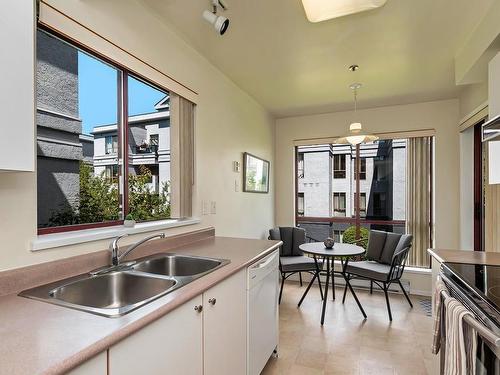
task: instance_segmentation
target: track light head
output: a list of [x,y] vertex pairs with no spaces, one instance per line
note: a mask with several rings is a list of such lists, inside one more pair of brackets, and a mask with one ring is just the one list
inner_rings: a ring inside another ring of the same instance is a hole
[[212,25],[218,34],[223,35],[227,30],[229,26],[229,21],[230,20],[225,17],[221,16],[217,16],[217,14],[206,10],[203,13],[203,18]]

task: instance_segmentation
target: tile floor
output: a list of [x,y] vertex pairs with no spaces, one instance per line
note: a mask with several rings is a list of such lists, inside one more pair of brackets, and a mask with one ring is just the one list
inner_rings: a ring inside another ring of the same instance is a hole
[[368,316],[367,320],[364,320],[352,296],[348,293],[345,305],[341,303],[343,288],[336,288],[337,301],[332,301],[330,290],[324,327],[320,326],[321,302],[318,287],[313,287],[299,309],[297,303],[306,287],[294,282],[285,285],[280,310],[280,334],[279,357],[270,359],[263,372],[264,375],[273,374],[307,375],[312,374],[353,374],[366,375],[370,374],[411,375],[434,375],[439,373],[439,363],[437,358],[429,352],[432,338],[432,318],[428,317],[419,305],[419,296],[411,296],[414,308],[410,308],[403,295],[391,294],[390,298],[393,316],[392,324],[388,319],[383,292],[374,292],[371,296],[367,291],[357,290],[357,294]]

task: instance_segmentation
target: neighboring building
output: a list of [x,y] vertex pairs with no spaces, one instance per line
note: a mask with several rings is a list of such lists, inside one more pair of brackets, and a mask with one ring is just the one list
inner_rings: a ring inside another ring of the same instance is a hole
[[[297,165],[298,183],[297,212],[299,216],[312,217],[354,217],[356,183],[354,174],[356,158],[355,148],[348,145],[318,145],[299,147]],[[370,144],[363,144],[360,150],[360,215],[368,219],[383,220],[405,220],[405,201],[406,140],[385,140]],[[323,239],[327,236],[333,236],[337,241],[341,240],[343,231],[352,224],[336,222],[331,224],[311,223],[301,223],[311,237],[318,240]],[[389,229],[397,231],[402,229],[394,227]]]
[[62,211],[78,207],[79,203],[79,163],[83,158],[83,149],[80,137],[82,130],[82,122],[79,117],[78,96],[78,51],[61,41],[38,30],[37,35],[37,87],[36,91],[37,101],[37,183],[38,211],[37,218],[39,227],[47,226],[49,219],[55,211]]
[[[170,181],[170,122],[169,97],[168,95],[155,105],[156,112],[129,117],[128,147],[129,159],[129,174],[140,174],[141,168],[146,168],[151,172],[152,178],[149,186],[151,191],[160,192],[164,185]],[[93,127],[94,139],[93,162],[95,175],[101,175],[113,180],[118,179],[118,129],[116,124]]]

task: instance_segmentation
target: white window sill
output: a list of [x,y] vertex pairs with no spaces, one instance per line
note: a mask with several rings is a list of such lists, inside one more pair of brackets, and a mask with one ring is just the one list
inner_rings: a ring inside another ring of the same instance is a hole
[[40,235],[31,241],[31,251],[36,251],[53,248],[89,242],[107,239],[126,234],[134,234],[159,230],[191,225],[198,224],[202,221],[197,218],[187,218],[185,219],[174,219],[140,223],[132,227],[126,227],[122,225],[115,226],[81,230],[68,232]]

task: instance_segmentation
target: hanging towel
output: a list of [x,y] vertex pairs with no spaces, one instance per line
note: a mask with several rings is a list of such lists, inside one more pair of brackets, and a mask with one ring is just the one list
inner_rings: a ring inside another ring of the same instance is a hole
[[441,346],[441,338],[442,332],[441,333],[442,324],[441,326],[442,317],[444,314],[442,306],[442,296],[441,294],[443,291],[448,292],[447,288],[443,281],[438,277],[434,293],[434,314],[433,341],[431,350],[433,354],[438,354]]
[[474,375],[476,363],[475,356],[477,348],[477,338],[476,333],[468,324],[463,321],[464,317],[468,315],[474,318],[473,314],[469,311],[458,301],[451,297],[444,300],[444,317],[446,333],[445,355],[444,364],[444,375]]

